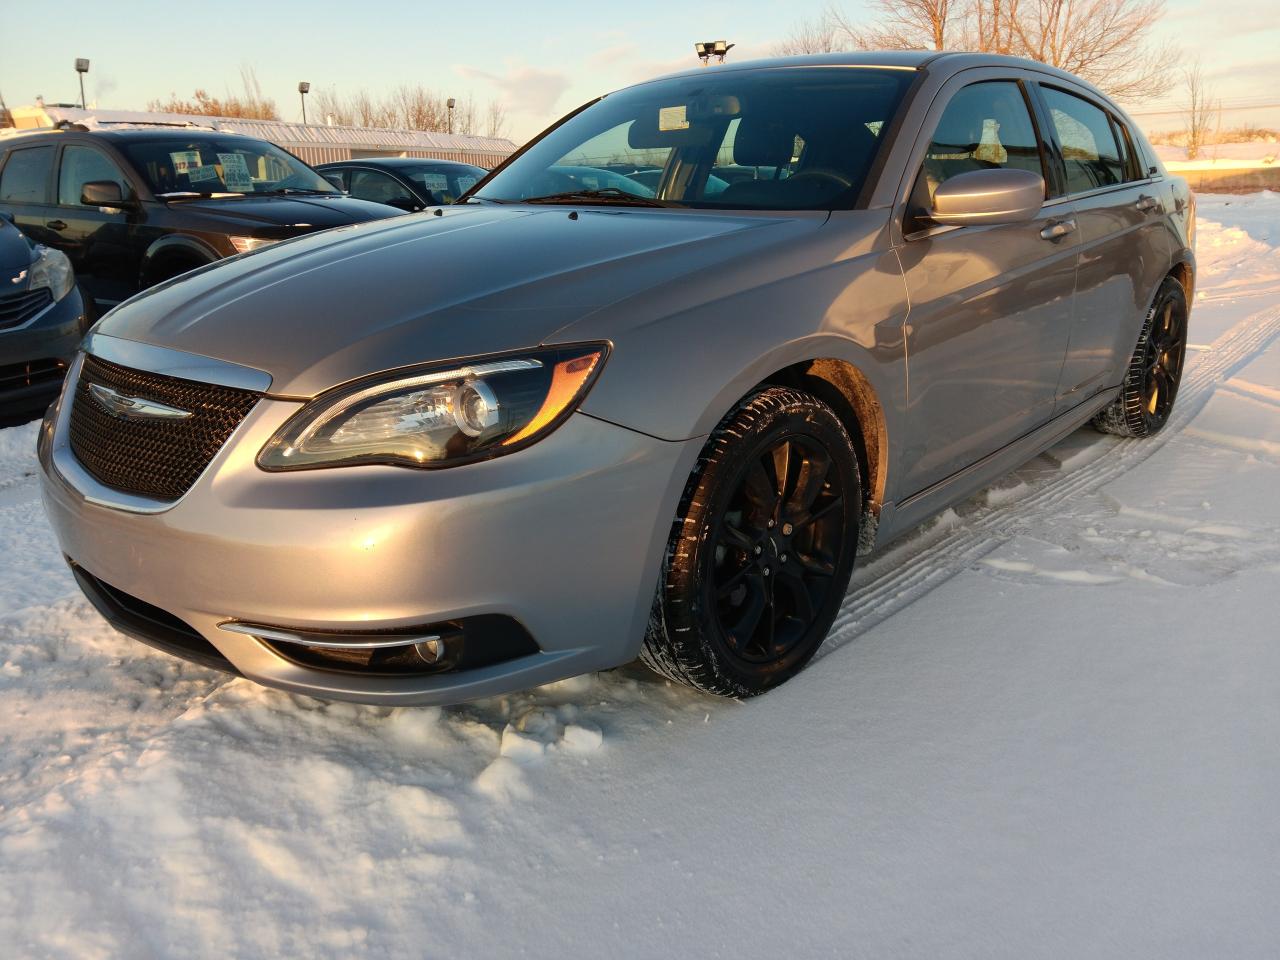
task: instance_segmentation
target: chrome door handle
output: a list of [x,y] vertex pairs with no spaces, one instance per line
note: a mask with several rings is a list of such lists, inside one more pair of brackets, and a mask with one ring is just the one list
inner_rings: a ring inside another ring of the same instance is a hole
[[56,231],[60,231],[67,228],[67,224],[60,220],[53,220],[46,224],[47,228]]
[[1040,231],[1040,235],[1044,240],[1056,241],[1068,235],[1076,230],[1076,221],[1072,219],[1051,222]]
[[1160,203],[1157,198],[1147,195],[1140,195],[1135,205],[1137,210],[1145,213],[1160,208]]

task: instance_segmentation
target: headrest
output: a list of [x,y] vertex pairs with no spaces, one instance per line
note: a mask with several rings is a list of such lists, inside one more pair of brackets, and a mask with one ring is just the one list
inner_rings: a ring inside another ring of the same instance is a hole
[[753,119],[749,116],[742,118],[736,132],[733,150],[734,163],[743,166],[784,166],[790,162],[795,144],[795,130],[790,126],[771,119]]

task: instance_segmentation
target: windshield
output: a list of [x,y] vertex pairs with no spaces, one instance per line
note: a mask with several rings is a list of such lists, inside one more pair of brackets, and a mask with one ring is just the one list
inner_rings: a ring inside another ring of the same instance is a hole
[[486,176],[488,171],[482,168],[463,164],[425,164],[403,165],[398,168],[399,172],[413,182],[422,195],[430,194],[433,198],[431,202],[437,204],[450,204]]
[[554,128],[493,177],[475,196],[497,202],[588,202],[743,209],[837,209],[854,205],[880,146],[880,138],[899,105],[915,71],[880,68],[816,67],[739,71],[710,69],[696,75],[656,81],[606,96]]
[[123,145],[123,150],[156,195],[195,193],[263,194],[297,192],[309,192],[338,195],[340,191],[301,161],[270,143],[249,138],[187,135],[180,138],[138,140]]

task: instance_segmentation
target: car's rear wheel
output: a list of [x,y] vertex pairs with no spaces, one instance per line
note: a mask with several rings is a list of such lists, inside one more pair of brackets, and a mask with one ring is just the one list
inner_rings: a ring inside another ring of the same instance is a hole
[[684,492],[669,543],[642,654],[643,662],[667,677],[714,694],[744,697],[762,693],[799,672],[823,642],[843,599],[853,569],[862,505],[862,490],[856,451],[841,421],[825,403],[793,388],[769,387],[745,399],[723,419],[709,439]]
[[1147,437],[1159,432],[1167,422],[1176,399],[1185,360],[1189,311],[1184,289],[1177,280],[1168,277],[1161,286],[1146,317],[1127,370],[1121,393],[1114,402],[1095,417],[1093,423],[1099,431],[1130,437]]

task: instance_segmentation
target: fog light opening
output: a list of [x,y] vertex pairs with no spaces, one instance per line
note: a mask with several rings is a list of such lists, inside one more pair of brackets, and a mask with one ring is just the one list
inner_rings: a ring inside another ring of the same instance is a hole
[[438,665],[445,653],[443,641],[438,638],[430,638],[414,645],[413,649],[416,654],[426,665],[433,666]]

